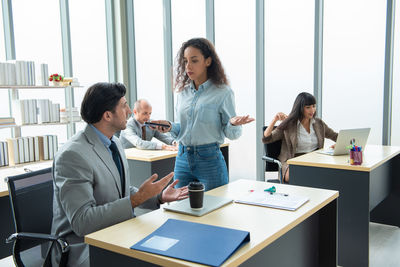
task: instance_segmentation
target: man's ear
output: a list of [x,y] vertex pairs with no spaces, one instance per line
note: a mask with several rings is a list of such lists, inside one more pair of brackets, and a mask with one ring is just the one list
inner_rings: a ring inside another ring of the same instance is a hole
[[103,114],[102,118],[106,121],[110,121],[112,117],[112,112],[110,111],[105,111]]

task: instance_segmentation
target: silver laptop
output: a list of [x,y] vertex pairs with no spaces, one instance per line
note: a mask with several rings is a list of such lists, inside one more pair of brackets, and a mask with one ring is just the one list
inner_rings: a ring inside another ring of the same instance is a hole
[[325,154],[330,155],[344,155],[349,153],[349,149],[345,148],[350,145],[351,145],[352,140],[353,141],[355,145],[360,146],[364,149],[367,142],[367,141],[370,131],[371,128],[359,128],[355,129],[348,129],[340,130],[337,139],[336,144],[334,149],[330,149],[318,150],[317,153]]
[[164,209],[170,211],[186,214],[196,216],[202,216],[208,213],[233,202],[233,200],[228,198],[221,197],[204,194],[203,204],[203,208],[199,210],[191,209],[190,206],[189,200],[188,198],[184,200],[172,203],[173,204],[168,205],[164,205]]

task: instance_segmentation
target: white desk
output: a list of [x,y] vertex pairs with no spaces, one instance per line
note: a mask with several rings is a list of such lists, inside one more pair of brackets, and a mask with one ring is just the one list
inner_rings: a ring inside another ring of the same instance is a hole
[[237,250],[223,265],[224,266],[300,266],[337,266],[336,238],[337,234],[337,191],[325,190],[287,185],[280,185],[250,180],[240,180],[207,192],[207,194],[233,198],[252,189],[264,189],[273,185],[277,186],[277,191],[293,194],[300,194],[308,196],[311,200],[295,211],[288,211],[243,204],[232,203],[201,217],[195,217],[166,211],[160,209],[85,236],[85,242],[90,245],[91,266],[110,266],[116,264],[120,266],[150,266],[154,265],[169,266],[203,266],[195,263],[129,249],[132,245],[141,240],[163,224],[168,218],[172,218],[248,231],[250,232],[250,241]]

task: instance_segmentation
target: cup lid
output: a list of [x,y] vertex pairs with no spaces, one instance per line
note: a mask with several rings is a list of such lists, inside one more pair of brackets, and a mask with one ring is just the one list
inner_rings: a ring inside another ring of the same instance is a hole
[[188,186],[188,189],[191,190],[200,190],[204,189],[204,184],[200,182],[194,181],[196,182],[190,182]]

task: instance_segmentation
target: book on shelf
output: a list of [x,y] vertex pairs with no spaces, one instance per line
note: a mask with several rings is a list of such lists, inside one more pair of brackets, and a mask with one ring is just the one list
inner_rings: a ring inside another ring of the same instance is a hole
[[[45,160],[44,155],[44,136],[37,136],[37,138],[39,149],[38,147],[39,151],[39,160]],[[36,143],[36,138],[35,141]],[[35,156],[36,158],[36,155]]]
[[53,137],[52,135],[48,135],[47,138],[48,138],[48,142],[49,158],[50,160],[53,159],[54,155],[54,146]]
[[53,159],[58,149],[58,139],[57,135],[47,135],[43,136],[27,137],[9,138],[4,142],[0,142],[0,166],[10,165],[11,166],[18,164],[37,161],[44,160],[48,160]]
[[30,136],[31,137],[27,137],[28,141],[29,151],[29,162],[31,162],[35,161],[34,152],[34,138]]
[[49,144],[48,140],[49,140],[47,135],[44,135],[43,138],[43,150],[44,160],[49,160]]
[[53,135],[53,159],[56,154],[58,150],[58,137],[57,135]]
[[17,138],[18,143],[18,147],[19,163],[23,163],[25,162],[24,153],[24,143],[22,138]]
[[40,63],[40,71],[41,75],[40,76],[40,80],[39,80],[41,85],[46,86],[50,85],[49,84],[48,77],[49,77],[48,70],[48,64],[46,64],[42,63],[41,65]]
[[0,125],[13,125],[15,124],[15,120],[14,117],[0,117]]
[[22,137],[23,143],[23,148],[24,162],[29,162],[29,147],[28,138],[26,137]]
[[40,151],[39,146],[39,136],[35,136],[34,138],[33,136],[33,144],[34,150],[33,148],[34,154],[34,161],[38,161],[40,160],[40,156],[39,151]]
[[5,166],[8,166],[9,164],[8,150],[8,146],[7,142],[1,142],[3,143],[3,147],[4,157]]
[[7,141],[8,151],[8,157],[9,165],[14,165],[20,163],[19,158],[19,154],[18,139],[16,138],[10,138],[5,141]]
[[4,150],[4,146],[3,142],[0,142],[0,166],[5,166],[5,157]]

